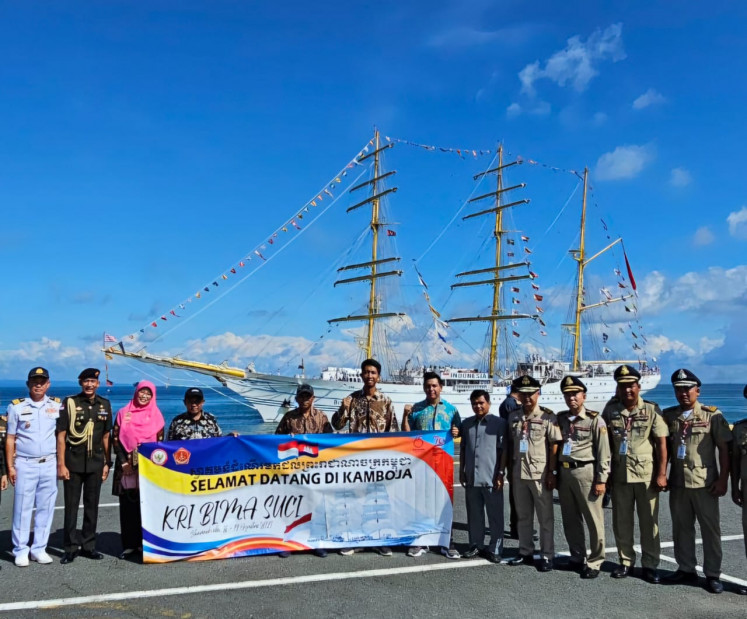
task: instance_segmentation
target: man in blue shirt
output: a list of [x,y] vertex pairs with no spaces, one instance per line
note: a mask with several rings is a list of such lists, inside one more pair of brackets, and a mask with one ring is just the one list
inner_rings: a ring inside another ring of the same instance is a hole
[[[444,382],[437,372],[428,371],[423,374],[423,389],[426,395],[426,399],[413,405],[405,405],[402,423],[402,430],[406,432],[413,431],[431,431],[451,429],[452,436],[456,438],[459,434],[459,428],[461,420],[458,410],[451,404],[440,397]],[[449,559],[459,559],[460,555],[454,546],[452,538],[449,548],[442,548],[441,553]],[[413,546],[408,549],[407,555],[411,557],[420,557],[427,551],[423,547]]]
[[[12,532],[13,550],[16,566],[25,567],[29,565],[29,559],[45,564],[52,563],[52,558],[45,552],[51,528],[57,491],[56,446],[56,426],[60,408],[60,399],[46,396],[50,383],[48,371],[40,366],[29,371],[27,383],[30,397],[13,400],[7,409],[8,421],[6,448],[9,478],[15,488]],[[29,547],[32,512],[36,508],[33,546]]]

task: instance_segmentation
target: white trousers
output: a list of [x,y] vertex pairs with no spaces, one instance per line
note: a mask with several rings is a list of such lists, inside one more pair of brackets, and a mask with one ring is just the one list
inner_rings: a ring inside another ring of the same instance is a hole
[[[57,493],[57,476],[56,457],[52,455],[47,457],[45,462],[39,462],[39,459],[27,459],[18,455],[15,463],[17,474],[14,496],[12,535],[14,557],[27,556],[30,550],[33,555],[46,550],[52,524]],[[35,507],[34,536],[33,546],[29,549],[32,513]]]

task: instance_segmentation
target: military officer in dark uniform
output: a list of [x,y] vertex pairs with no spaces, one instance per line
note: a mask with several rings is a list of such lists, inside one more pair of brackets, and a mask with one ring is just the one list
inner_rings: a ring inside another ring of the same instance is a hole
[[[742,509],[742,525],[744,536],[745,551],[747,554],[747,417],[733,425],[733,457],[731,470],[732,500]],[[736,591],[742,595],[747,595],[747,586],[739,585]],[[742,393],[747,399],[747,385]]]
[[[108,477],[110,466],[110,434],[112,427],[112,415],[110,401],[96,394],[99,383],[100,370],[88,367],[77,377],[82,391],[77,395],[68,397],[63,401],[57,427],[57,451],[58,477],[64,481],[64,556],[61,560],[62,565],[72,562],[79,553],[93,560],[103,559],[103,555],[96,550],[96,530],[101,483]],[[82,530],[77,530],[77,516],[82,490],[84,512]]]

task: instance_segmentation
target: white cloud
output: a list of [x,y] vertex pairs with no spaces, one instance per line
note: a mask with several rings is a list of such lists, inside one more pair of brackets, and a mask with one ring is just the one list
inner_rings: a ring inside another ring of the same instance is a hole
[[522,111],[521,107],[518,103],[514,102],[506,108],[506,113],[509,118],[512,118],[520,115]]
[[593,124],[598,126],[603,124],[607,121],[608,117],[607,113],[602,112],[599,112],[595,113],[592,119]]
[[729,227],[729,233],[734,237],[741,240],[747,240],[747,206],[743,206],[740,210],[730,213],[727,218],[727,222]]
[[658,271],[651,272],[640,281],[639,290],[639,306],[645,315],[658,313],[708,310],[711,314],[715,312],[726,313],[732,311],[744,311],[747,300],[747,265],[741,265],[728,269],[717,267],[710,267],[701,272],[689,272],[675,279],[670,279]]
[[696,354],[693,349],[684,343],[678,340],[671,339],[663,335],[650,335],[647,339],[647,352],[656,357],[669,353],[691,357]]
[[724,345],[724,338],[715,338],[701,337],[699,341],[699,348],[698,352],[701,354],[706,354]]
[[666,99],[663,95],[654,89],[652,88],[635,99],[632,105],[633,109],[640,110],[650,106],[664,103]]
[[598,180],[616,180],[633,178],[641,172],[647,163],[654,159],[654,150],[648,145],[626,145],[617,147],[614,151],[603,154],[597,161],[595,175]]
[[568,83],[578,92],[585,90],[590,82],[599,72],[596,67],[601,61],[609,59],[616,62],[625,58],[621,34],[623,25],[619,23],[610,26],[603,31],[597,30],[591,34],[584,44],[578,36],[570,37],[564,49],[553,54],[544,64],[542,69],[540,60],[527,65],[518,73],[522,85],[521,92],[531,97],[536,95],[535,82],[545,78],[564,88]]
[[671,170],[670,180],[670,184],[675,187],[685,187],[691,184],[692,180],[692,177],[689,171],[683,168],[676,167]]
[[696,246],[705,246],[711,244],[715,240],[715,236],[708,226],[702,226],[697,229],[695,233],[693,241]]
[[523,107],[519,104],[515,102],[509,105],[506,110],[507,117],[511,118],[515,118],[523,113],[536,116],[545,116],[551,113],[551,105],[547,102],[543,101],[539,101],[528,107]]

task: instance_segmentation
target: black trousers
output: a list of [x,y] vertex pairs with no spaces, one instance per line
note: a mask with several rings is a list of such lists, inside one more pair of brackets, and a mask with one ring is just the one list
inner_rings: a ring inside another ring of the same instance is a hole
[[[102,481],[102,471],[94,472],[79,473],[70,471],[70,479],[63,482],[64,492],[64,533],[63,542],[65,552],[74,553],[80,548],[88,552],[96,550],[96,533],[100,492]],[[81,531],[77,529],[78,507],[82,492],[83,498],[83,523]]]
[[[510,511],[510,532],[513,534],[518,534],[518,527],[517,525],[518,521],[518,517],[514,499],[514,494],[511,489],[508,493],[509,497]],[[513,480],[512,472],[513,468],[510,464],[507,468],[508,468],[508,479]],[[509,483],[510,486],[510,480]]]
[[121,541],[123,550],[132,549],[137,549],[142,546],[142,524],[140,506],[140,496],[139,489],[133,489],[131,490],[123,490],[123,494],[119,496],[119,512],[121,532]]

